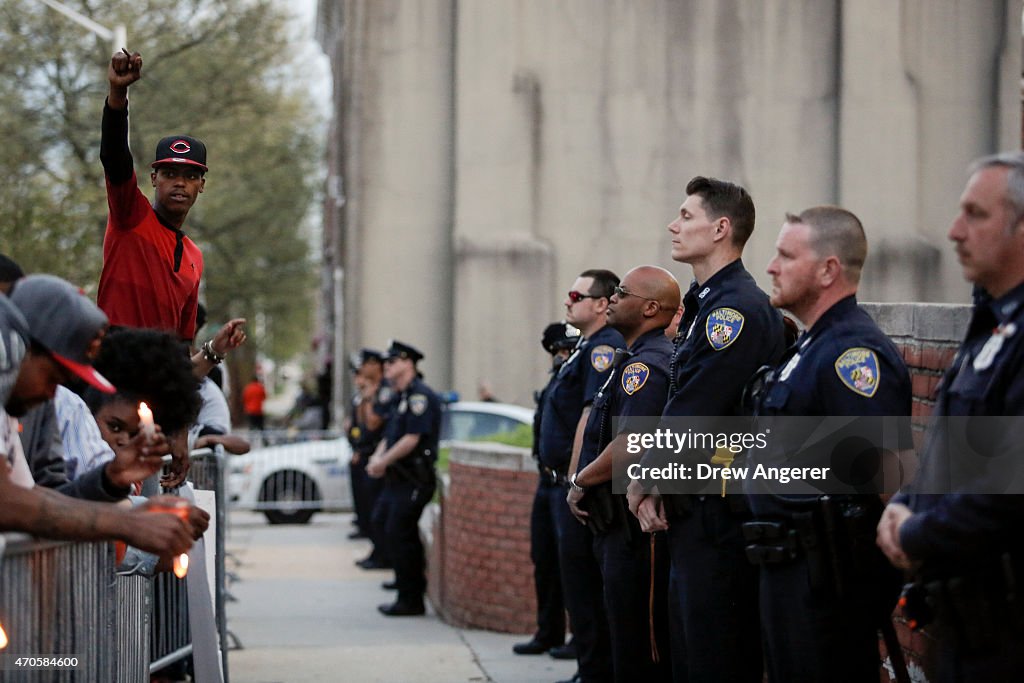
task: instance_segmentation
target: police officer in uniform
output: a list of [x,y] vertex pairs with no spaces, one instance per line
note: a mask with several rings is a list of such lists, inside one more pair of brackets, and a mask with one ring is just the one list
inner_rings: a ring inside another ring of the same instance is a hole
[[[807,329],[769,374],[757,399],[757,431],[768,436],[766,449],[751,449],[746,465],[830,467],[831,475],[818,483],[819,494],[748,478],[743,482],[756,520],[744,525],[749,559],[761,567],[760,603],[769,681],[783,683],[830,681],[878,681],[881,667],[877,630],[885,622],[891,634],[891,617],[901,581],[872,542],[883,504],[879,496],[883,461],[913,447],[910,431],[911,385],[909,374],[897,348],[858,304],[855,296],[868,249],[863,227],[855,215],[839,207],[819,206],[787,217],[776,243],[776,254],[766,270],[772,279],[771,303],[794,314]],[[830,438],[822,438],[822,422],[804,417],[854,416],[863,418],[832,427]],[[850,435],[869,441],[852,452],[841,447]],[[874,416],[893,416],[885,421]]]
[[[661,532],[648,538],[626,506],[624,467],[640,458],[627,452],[629,434],[648,430],[660,415],[668,395],[670,358],[674,347],[664,333],[680,305],[680,285],[668,270],[653,266],[640,266],[627,273],[609,303],[607,322],[624,336],[627,348],[616,351],[616,363],[596,398],[585,428],[578,466],[573,468],[567,500],[574,515],[589,526],[594,536],[594,553],[600,566],[604,587],[604,601],[611,637],[614,680],[620,683],[636,681],[671,681],[667,613],[668,558]],[[654,613],[648,608],[652,590],[652,559],[654,563]],[[619,493],[613,492],[613,477]]]
[[570,357],[563,363],[545,394],[541,422],[539,460],[543,474],[558,484],[546,493],[552,497],[548,504],[555,513],[560,564],[565,602],[572,626],[580,677],[584,683],[609,681],[612,674],[607,620],[603,608],[600,570],[593,555],[593,540],[591,532],[573,517],[565,500],[568,479],[567,475],[577,434],[582,432],[591,403],[610,370],[616,348],[625,346],[621,334],[607,325],[607,306],[620,279],[608,270],[593,269],[582,272],[575,281],[565,301],[567,322],[581,330],[580,340]]
[[557,370],[569,355],[579,339],[580,331],[563,320],[547,326],[542,335],[542,346],[551,356],[552,364],[549,382],[535,397],[537,405],[533,427],[533,457],[538,460],[539,480],[531,512],[531,545],[530,554],[534,567],[534,584],[537,603],[537,630],[531,640],[513,645],[513,651],[517,654],[529,655],[545,653],[554,648],[563,648],[566,628],[565,611],[558,557],[557,533],[552,502],[558,504],[557,492],[564,490],[552,477],[546,475],[539,463],[540,431],[544,398],[554,380]]
[[[691,264],[695,278],[683,301],[684,311],[672,361],[670,394],[663,415],[670,430],[673,417],[727,417],[741,414],[743,388],[758,368],[778,360],[784,349],[783,320],[741,262],[742,250],[754,227],[755,211],[751,196],[738,184],[697,176],[688,183],[678,218],[669,225],[673,260]],[[749,516],[741,496],[651,496],[656,482],[638,479],[630,482],[630,507],[646,532],[667,528],[671,559],[670,608],[672,622],[672,663],[674,680],[694,683],[726,681],[761,683],[762,667],[756,590],[757,572],[746,560],[740,526]],[[640,462],[643,467],[662,467],[669,461],[693,466],[709,463],[713,454],[703,451],[668,452],[649,449]]]
[[393,340],[385,354],[385,377],[396,394],[396,407],[386,425],[383,446],[370,458],[366,472],[373,477],[384,477],[384,488],[374,512],[374,523],[388,550],[387,555],[394,567],[397,598],[393,604],[379,606],[379,611],[388,616],[420,615],[425,613],[424,596],[426,585],[424,548],[419,536],[418,521],[424,508],[431,499],[436,488],[435,462],[437,458],[441,419],[441,403],[438,396],[423,382],[416,365],[424,356],[415,347]]
[[352,449],[352,456],[350,464],[350,482],[357,530],[349,538],[369,538],[374,545],[369,557],[359,563],[366,568],[375,568],[384,563],[373,537],[372,512],[383,485],[382,480],[369,477],[366,473],[366,465],[382,438],[386,415],[385,411],[390,399],[390,388],[383,381],[383,356],[379,351],[365,348],[351,355],[349,364],[355,386],[344,425],[347,439]]
[[[915,582],[905,590],[907,616],[929,629],[938,659],[933,681],[1024,681],[1024,534],[1024,498],[1021,494],[1021,435],[1019,416],[1024,415],[1024,153],[1010,152],[977,160],[960,201],[960,211],[949,232],[966,278],[975,284],[975,302],[967,335],[952,366],[943,379],[922,453],[918,476],[887,507],[878,528],[878,543],[894,565],[913,574]],[[965,444],[957,433],[966,431],[970,440]],[[961,474],[950,486],[950,473]],[[981,460],[982,470],[972,470]]]

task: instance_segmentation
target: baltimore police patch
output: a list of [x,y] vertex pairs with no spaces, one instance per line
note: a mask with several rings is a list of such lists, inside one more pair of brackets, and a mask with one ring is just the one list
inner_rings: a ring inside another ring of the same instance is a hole
[[718,308],[710,313],[706,322],[706,337],[714,350],[720,351],[731,345],[741,334],[745,320],[744,316],[734,309],[730,308]]
[[632,395],[641,389],[646,382],[650,374],[649,367],[641,362],[635,362],[630,364],[623,370],[621,378],[621,386],[627,395]]
[[427,399],[425,395],[421,394],[416,394],[409,397],[409,408],[414,415],[419,416],[423,414],[427,407]]
[[608,345],[599,345],[591,351],[590,361],[595,370],[599,372],[604,372],[610,367],[614,357],[614,348]]
[[880,370],[878,358],[874,351],[861,347],[854,347],[843,352],[835,362],[835,368],[838,375],[845,386],[857,394],[870,398],[874,396],[880,383]]

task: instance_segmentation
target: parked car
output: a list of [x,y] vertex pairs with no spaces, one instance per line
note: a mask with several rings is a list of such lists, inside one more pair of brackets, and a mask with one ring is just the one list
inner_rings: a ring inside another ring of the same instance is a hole
[[[271,524],[307,524],[314,513],[322,511],[347,511],[352,507],[349,467],[352,451],[345,437],[326,437],[323,432],[299,433],[287,437],[289,442],[255,448],[245,455],[232,457],[229,461],[228,493],[233,508],[262,511]],[[488,402],[454,402],[446,405],[442,417],[441,446],[456,440],[476,440],[513,431],[521,425],[532,425],[534,411],[517,405]]]

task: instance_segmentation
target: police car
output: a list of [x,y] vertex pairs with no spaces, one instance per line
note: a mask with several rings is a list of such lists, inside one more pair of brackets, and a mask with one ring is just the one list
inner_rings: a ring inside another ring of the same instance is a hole
[[[349,467],[352,451],[347,439],[320,432],[300,432],[295,434],[270,434],[270,441],[280,440],[288,442],[255,448],[243,456],[231,456],[229,463],[228,491],[232,509],[256,510],[264,513],[271,524],[306,524],[316,512],[352,510],[351,487],[349,481]],[[457,402],[446,404],[442,417],[441,448],[456,440],[478,440],[513,431],[521,425],[532,425],[534,411],[517,405],[488,402]]]

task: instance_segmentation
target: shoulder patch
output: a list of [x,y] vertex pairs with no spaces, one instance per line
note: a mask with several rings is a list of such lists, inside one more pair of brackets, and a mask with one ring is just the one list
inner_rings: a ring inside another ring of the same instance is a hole
[[378,391],[377,396],[377,403],[383,404],[387,403],[391,401],[394,395],[392,389],[388,386],[381,386]]
[[600,372],[604,372],[610,367],[614,357],[614,348],[608,345],[600,345],[591,350],[590,361],[594,369]]
[[621,386],[627,395],[632,395],[641,389],[645,384],[650,375],[650,370],[648,366],[641,362],[635,362],[630,364],[623,370],[621,378]]
[[422,394],[415,394],[409,397],[409,408],[412,413],[417,416],[424,414],[428,404],[427,397]]
[[714,350],[720,351],[731,345],[741,334],[745,321],[744,316],[734,309],[725,307],[716,309],[709,314],[706,323],[706,337]]
[[835,362],[835,368],[838,375],[845,386],[855,393],[870,398],[874,396],[880,383],[880,367],[877,355],[874,351],[861,347],[854,347],[843,352]]

